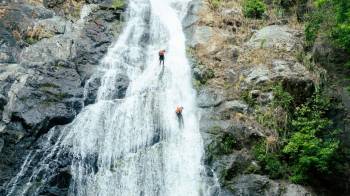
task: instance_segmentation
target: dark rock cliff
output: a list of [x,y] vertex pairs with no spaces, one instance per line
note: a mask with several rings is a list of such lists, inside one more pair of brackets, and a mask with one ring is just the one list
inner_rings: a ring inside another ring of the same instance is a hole
[[[123,23],[122,18],[123,10],[114,9],[109,3],[97,4],[100,2],[89,2],[84,6],[84,1],[52,1],[44,0],[43,3],[39,1],[21,1],[9,3],[0,3],[0,128],[0,185],[0,195],[4,195],[7,184],[19,171],[30,149],[34,149],[48,130],[53,127],[71,122],[80,111],[84,105],[93,103],[96,98],[96,91],[100,84],[98,77],[94,75],[94,79],[88,80],[94,72],[94,69],[120,31]],[[69,183],[70,173],[63,169],[70,157],[61,156],[60,162],[60,171],[51,181],[49,185],[45,185],[44,195],[66,195]],[[88,93],[83,92],[86,85]],[[37,155],[36,159],[41,159]]]

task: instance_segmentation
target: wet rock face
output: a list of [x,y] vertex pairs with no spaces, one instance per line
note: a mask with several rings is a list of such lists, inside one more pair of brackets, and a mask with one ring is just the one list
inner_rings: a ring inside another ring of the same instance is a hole
[[96,101],[98,89],[101,85],[101,79],[98,77],[94,77],[96,78],[91,78],[91,79],[87,81],[87,83],[85,87],[86,93],[84,96],[84,102],[85,106],[94,103]]
[[[94,103],[97,95],[97,90],[100,85],[100,80],[96,76],[89,85],[87,82],[95,71],[95,68],[121,30],[121,20],[122,10],[114,10],[105,5],[107,1],[90,1],[90,3],[104,3],[104,5],[91,5],[91,11],[81,22],[71,16],[65,16],[61,8],[68,5],[66,0],[44,0],[42,5],[37,1],[34,6],[24,2],[8,4],[1,8],[0,21],[0,143],[0,185],[0,195],[5,195],[4,189],[7,182],[19,172],[20,167],[30,150],[39,148],[38,145],[43,139],[50,128],[66,124],[72,121],[82,108],[84,104]],[[71,157],[67,156],[58,158],[55,174],[50,182],[39,192],[43,195],[67,195],[68,187],[71,177],[69,170],[65,169],[69,167]],[[129,82],[127,78],[121,77],[118,84],[119,93],[117,97],[123,97]],[[33,162],[37,163],[42,157],[38,156]],[[87,89],[84,101],[84,85]],[[22,176],[26,178],[30,176]]]
[[15,60],[14,55],[16,51],[15,44],[16,40],[15,39],[10,32],[5,29],[1,23],[0,24],[0,63],[13,63]]
[[127,88],[128,88],[130,80],[129,79],[126,75],[120,74],[121,75],[117,75],[116,84],[116,88],[114,96],[113,94],[113,99],[121,99],[125,97]]
[[82,31],[78,38],[74,43],[75,55],[71,58],[75,63],[79,65],[78,69],[83,79],[89,78],[92,73],[93,68],[97,66],[104,55],[107,51],[109,46],[111,45],[114,38],[121,30],[121,25],[120,21],[122,12],[111,9],[107,9],[103,8],[92,13],[90,15],[87,19],[88,23],[84,26]]
[[82,108],[82,91],[80,78],[75,68],[75,65],[68,62],[60,61],[55,61],[50,63],[38,64],[32,64],[24,65],[26,72],[19,80],[12,85],[10,90],[8,93],[10,99],[4,110],[3,119],[4,122],[8,123],[12,121],[20,121],[24,126],[29,128],[36,134],[39,132],[45,132],[54,125],[61,124],[65,124],[71,121],[74,117]]

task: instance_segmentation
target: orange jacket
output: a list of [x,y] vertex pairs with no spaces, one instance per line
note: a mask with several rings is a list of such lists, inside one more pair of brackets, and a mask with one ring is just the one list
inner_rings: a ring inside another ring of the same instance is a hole
[[183,109],[183,107],[177,106],[175,111],[177,114],[181,114]]

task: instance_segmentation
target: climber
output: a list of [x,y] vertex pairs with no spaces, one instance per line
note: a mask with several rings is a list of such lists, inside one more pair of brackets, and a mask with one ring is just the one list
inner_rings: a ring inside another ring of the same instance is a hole
[[164,67],[164,62],[165,56],[164,56],[166,51],[163,49],[164,50],[160,50],[159,53],[159,58],[160,66],[162,63]]
[[181,129],[184,127],[184,123],[183,119],[182,112],[184,108],[181,106],[177,106],[175,111],[178,118],[179,126],[180,130]]

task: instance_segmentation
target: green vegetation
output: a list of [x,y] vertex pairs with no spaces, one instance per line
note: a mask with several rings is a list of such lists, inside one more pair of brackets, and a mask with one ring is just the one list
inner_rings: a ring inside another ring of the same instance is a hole
[[261,18],[265,12],[266,10],[266,6],[264,2],[260,0],[245,0],[243,6],[243,12],[245,16],[245,17],[252,18]]
[[213,70],[209,68],[202,70],[201,73],[199,73],[197,77],[196,76],[194,80],[193,78],[193,85],[197,91],[198,90],[199,90],[201,86],[207,83],[207,81],[215,77],[215,74]]
[[[308,49],[312,48],[317,38],[318,38],[322,41],[328,40],[326,44],[331,44],[334,48],[342,50],[349,54],[350,52],[350,0],[313,0],[313,7],[312,12],[308,15],[307,20],[305,27],[305,38]],[[345,66],[344,71],[350,68],[347,66],[350,62],[345,62],[349,59],[339,58],[342,54],[336,53],[331,57],[327,57],[329,62],[323,62],[326,63],[332,63],[336,66]]]
[[319,173],[328,174],[330,167],[330,161],[335,155],[338,148],[339,142],[337,138],[336,130],[332,129],[332,121],[325,116],[325,113],[329,107],[330,101],[321,94],[315,94],[309,102],[297,108],[294,114],[294,117],[292,121],[292,126],[293,132],[290,137],[286,146],[284,146],[283,151],[284,155],[289,158],[289,164],[291,168],[291,180],[295,183],[304,183],[309,181],[312,174]]
[[211,133],[216,135],[216,139],[211,142],[207,147],[206,152],[208,152],[209,161],[215,159],[219,156],[228,154],[232,153],[235,149],[239,148],[239,145],[235,137],[230,133],[224,132],[221,127],[214,126],[208,131]]
[[[262,141],[256,145],[253,149],[253,153],[258,161],[262,168],[259,172],[266,173],[268,174],[270,178],[276,179],[280,178],[284,178],[286,177],[287,165],[282,160],[281,162],[282,158],[281,153],[277,152],[266,152],[266,141]],[[253,174],[254,173],[258,172],[255,170],[253,170]]]
[[199,91],[202,85],[200,81],[195,79],[193,79],[192,82],[194,88],[198,91]]
[[274,111],[278,108],[282,108],[287,112],[284,118],[284,126],[281,125],[277,117],[268,112],[257,114],[257,120],[266,127],[277,130],[276,134],[281,136],[270,136],[272,139],[267,138],[256,145],[253,149],[253,153],[260,164],[262,173],[266,173],[272,178],[289,178],[293,183],[308,184],[312,183],[311,178],[316,174],[321,175],[327,175],[336,169],[332,165],[334,159],[337,155],[339,147],[338,131],[332,128],[332,121],[326,115],[330,105],[330,100],[323,92],[317,92],[305,103],[293,109],[293,97],[288,93],[284,91],[281,85],[276,85],[273,89],[274,95],[274,99],[269,107]]
[[254,107],[256,104],[256,102],[252,97],[249,91],[247,89],[245,92],[244,90],[241,94],[241,98],[251,107]]
[[24,41],[29,44],[31,45],[37,43],[39,40],[35,38],[31,37],[26,37]]
[[215,74],[213,70],[209,68],[207,69],[205,69],[202,73],[202,77],[201,75],[200,81],[203,85],[204,84],[210,79],[214,78],[215,76]]
[[125,8],[125,4],[124,0],[113,0],[112,5],[113,8],[116,9],[124,9]]
[[48,88],[59,88],[59,86],[53,83],[44,83],[40,85],[41,87]]
[[222,2],[222,0],[209,0],[209,2],[212,8],[215,9],[219,8]]
[[338,47],[342,48],[350,52],[350,1],[346,0],[314,0],[315,8],[309,17],[306,26],[305,31],[306,35],[306,39],[309,44],[312,44],[318,36],[322,36],[330,38],[333,44]]
[[287,111],[290,111],[293,100],[293,98],[288,92],[284,91],[284,90],[281,84],[279,84],[273,87],[272,88],[273,93],[274,97],[273,102],[272,100],[272,104],[275,108],[276,107],[280,106]]
[[[273,92],[274,98],[269,104],[260,104],[254,94],[247,90],[241,93],[241,97],[248,103],[250,107],[255,109],[255,118],[263,126],[274,131],[271,135],[257,143],[252,150],[260,168],[253,164],[246,168],[244,172],[266,174],[275,179],[288,179],[295,183],[302,184],[316,185],[320,186],[330,182],[330,179],[337,179],[339,183],[343,177],[347,181],[350,171],[349,157],[350,151],[341,141],[339,131],[330,119],[334,112],[336,103],[331,103],[330,96],[326,91],[323,81],[324,75],[320,72],[321,84],[316,86],[316,92],[306,101],[293,93],[294,97],[284,89],[281,84],[268,84],[255,90],[263,92]],[[330,42],[334,48],[350,53],[350,0],[274,0],[266,1],[274,12],[273,17],[288,19],[295,14],[299,22],[305,22],[305,47],[296,54],[297,60],[311,71],[320,71],[315,60],[310,51],[317,40]],[[263,0],[243,0],[243,13],[245,17],[258,19],[263,17],[266,12],[267,6]],[[226,144],[223,140],[221,145],[212,144],[210,151],[217,154],[220,149],[224,153],[231,153],[225,149]],[[350,68],[350,62],[345,62],[330,54],[329,59],[341,61],[345,67]],[[259,47],[263,48],[266,40],[262,40]],[[230,114],[222,114],[226,119]],[[340,182],[340,187],[347,182]],[[221,4],[218,2],[216,8]]]
[[282,133],[284,132],[287,126],[287,122],[290,118],[289,111],[291,111],[293,103],[293,98],[288,92],[284,91],[281,84],[269,84],[259,89],[262,92],[272,92],[274,96],[273,100],[265,107],[260,106],[248,91],[244,91],[241,95],[242,98],[250,107],[255,108],[255,118],[259,123],[267,128],[277,130]]

